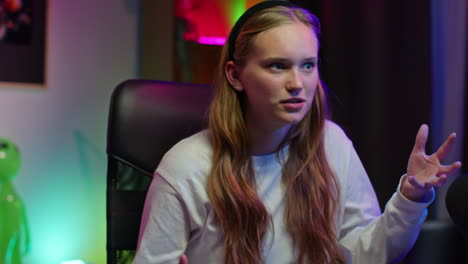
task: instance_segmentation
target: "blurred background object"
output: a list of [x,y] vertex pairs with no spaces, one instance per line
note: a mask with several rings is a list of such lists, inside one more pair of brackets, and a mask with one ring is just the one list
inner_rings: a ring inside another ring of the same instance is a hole
[[12,182],[20,168],[21,160],[20,153],[16,145],[8,139],[0,138],[0,263],[11,264],[22,264],[22,256],[28,253],[30,248],[29,228],[27,222],[25,208],[23,202],[14,187]]
[[0,40],[6,43],[15,44],[30,44],[32,35],[32,11],[31,0],[0,0]]

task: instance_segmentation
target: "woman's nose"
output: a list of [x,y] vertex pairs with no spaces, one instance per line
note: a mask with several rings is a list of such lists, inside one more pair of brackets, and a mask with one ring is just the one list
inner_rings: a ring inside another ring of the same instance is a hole
[[302,79],[299,72],[296,70],[291,70],[290,75],[288,81],[286,85],[286,88],[289,93],[294,96],[298,95],[303,88],[303,84]]

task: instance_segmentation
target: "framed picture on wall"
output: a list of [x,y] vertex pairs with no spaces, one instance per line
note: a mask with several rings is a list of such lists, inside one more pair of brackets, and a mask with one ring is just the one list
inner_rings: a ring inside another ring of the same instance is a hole
[[0,0],[0,85],[10,87],[20,85],[26,85],[29,87],[45,87],[46,81],[46,41],[47,0]]

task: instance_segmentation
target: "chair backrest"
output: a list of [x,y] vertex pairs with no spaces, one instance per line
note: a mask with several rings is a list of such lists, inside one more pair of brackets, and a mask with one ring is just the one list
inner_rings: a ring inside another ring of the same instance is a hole
[[107,147],[108,162],[107,183],[107,263],[129,263],[133,257],[137,244],[141,216],[147,190],[151,181],[151,177],[163,155],[177,142],[204,128],[206,124],[205,118],[212,95],[212,86],[136,79],[125,81],[117,86],[112,95],[108,122]]
[[465,202],[468,191],[468,174],[460,175],[456,180],[452,182],[451,186],[447,190],[445,201],[447,210],[451,218],[456,225],[459,231],[464,235],[468,242],[468,203]]

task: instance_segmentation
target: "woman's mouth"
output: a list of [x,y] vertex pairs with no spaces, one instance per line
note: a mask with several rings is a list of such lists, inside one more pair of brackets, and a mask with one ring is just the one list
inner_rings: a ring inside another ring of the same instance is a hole
[[306,100],[301,98],[295,97],[280,101],[281,105],[287,109],[285,110],[293,111],[297,111],[303,108],[305,105]]

